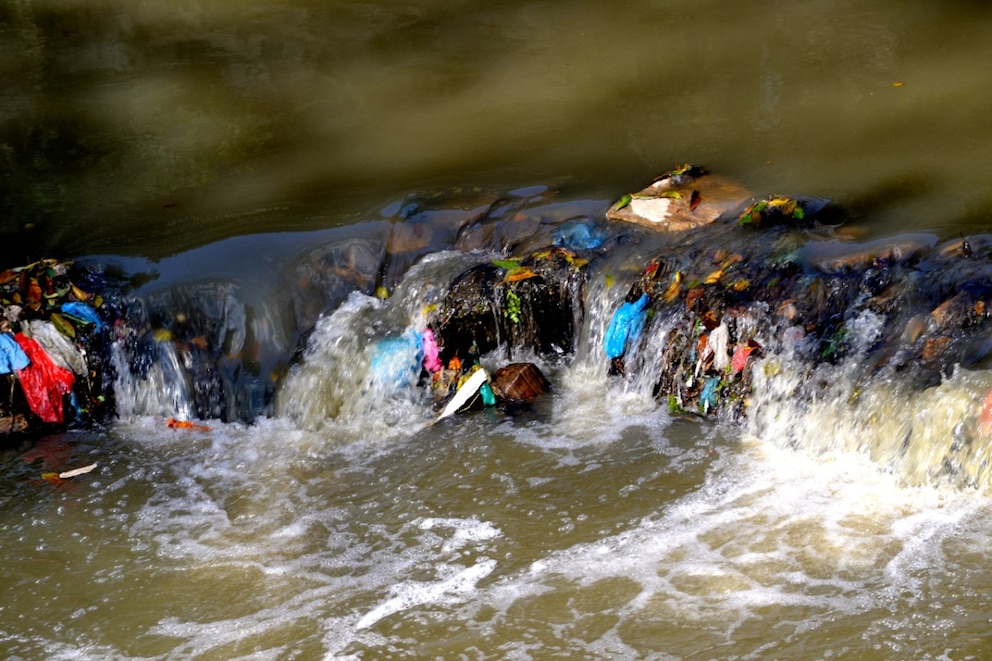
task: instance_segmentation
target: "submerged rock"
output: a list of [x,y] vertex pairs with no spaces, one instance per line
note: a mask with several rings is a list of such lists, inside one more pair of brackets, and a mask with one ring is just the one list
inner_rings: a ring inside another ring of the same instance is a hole
[[441,358],[445,364],[455,357],[464,363],[469,364],[500,346],[505,350],[507,359],[512,359],[515,351],[527,350],[549,358],[572,353],[576,329],[581,322],[586,260],[563,248],[551,247],[518,260],[498,260],[472,268],[457,277],[429,323],[440,340]]

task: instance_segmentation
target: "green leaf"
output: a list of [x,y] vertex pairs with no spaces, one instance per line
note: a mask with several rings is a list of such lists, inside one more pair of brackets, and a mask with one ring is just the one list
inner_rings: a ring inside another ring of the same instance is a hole
[[508,259],[506,260],[492,260],[493,265],[508,271],[513,271],[520,268],[520,259]]
[[616,206],[616,210],[622,209],[629,205],[633,197],[630,194],[626,194],[621,197]]
[[511,290],[508,290],[506,296],[507,305],[504,314],[514,323],[519,323],[521,318],[521,301],[518,295]]

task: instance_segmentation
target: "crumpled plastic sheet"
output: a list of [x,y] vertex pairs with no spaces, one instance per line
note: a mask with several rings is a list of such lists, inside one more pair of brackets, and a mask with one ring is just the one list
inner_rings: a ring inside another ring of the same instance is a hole
[[29,407],[45,423],[60,423],[64,421],[63,408],[63,396],[71,392],[75,378],[73,372],[56,365],[38,342],[22,333],[18,333],[14,338],[30,362],[27,366],[16,372]]
[[443,365],[439,357],[439,350],[434,333],[431,328],[426,328],[422,334],[423,367],[429,372],[434,373],[440,371]]
[[0,374],[4,374],[13,373],[26,367],[29,363],[28,357],[10,333],[0,333]]
[[636,342],[644,328],[647,316],[648,295],[644,293],[636,302],[624,302],[614,315],[604,337],[604,347],[607,357],[611,359],[624,355],[628,344]]
[[74,301],[68,302],[62,304],[61,308],[64,313],[76,318],[86,323],[93,323],[98,330],[102,328],[102,321],[93,308],[86,304],[81,302]]
[[50,322],[42,320],[22,321],[21,329],[23,334],[36,340],[56,364],[77,374],[84,375],[88,372],[86,360],[75,344],[64,335]]

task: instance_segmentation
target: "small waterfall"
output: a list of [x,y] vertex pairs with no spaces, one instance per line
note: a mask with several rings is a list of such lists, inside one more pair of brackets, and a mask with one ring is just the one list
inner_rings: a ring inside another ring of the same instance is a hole
[[291,419],[302,428],[314,430],[333,424],[336,433],[349,433],[374,438],[408,434],[430,423],[433,415],[428,388],[417,387],[421,372],[420,334],[426,326],[426,313],[437,305],[451,280],[469,266],[478,263],[480,256],[470,253],[443,252],[433,254],[411,269],[396,290],[385,300],[355,292],[339,307],[319,320],[308,338],[301,362],[292,367],[277,395],[276,413]]
[[[559,381],[567,379],[604,398],[642,399],[680,415],[737,425],[750,435],[815,454],[836,451],[863,452],[911,484],[947,482],[966,487],[989,485],[988,456],[992,433],[992,379],[986,375],[992,348],[986,336],[992,301],[986,265],[992,258],[992,237],[938,244],[935,236],[914,234],[860,244],[836,239],[829,228],[807,224],[749,226],[721,221],[676,233],[596,221],[589,205],[516,200],[459,213],[459,230],[443,227],[445,214],[423,211],[447,242],[380,242],[375,233],[428,230],[405,219],[374,226],[371,238],[344,243],[336,234],[303,258],[290,255],[270,273],[155,283],[138,292],[126,316],[133,333],[113,346],[118,414],[253,420],[260,415],[281,415],[306,430],[329,430],[340,439],[405,436],[432,423],[437,402],[421,363],[421,335],[428,326],[438,338],[444,363],[457,356],[463,365],[480,364],[491,372],[509,362],[534,361]],[[621,355],[607,354],[604,345],[617,310],[642,298],[648,301],[642,333],[627,340]],[[560,244],[578,226],[602,242],[572,250]],[[298,288],[323,288],[335,282],[330,298],[316,295],[301,315]],[[324,303],[329,306],[310,329],[297,327]]]
[[143,373],[132,372],[130,361],[123,342],[119,340],[111,345],[111,361],[116,373],[115,392],[118,417],[125,419],[146,415],[189,420],[195,416],[194,411],[191,381],[171,341],[155,343],[154,356],[150,358]]
[[960,368],[939,384],[921,390],[892,372],[865,379],[865,356],[850,357],[840,363],[812,366],[790,353],[765,357],[754,366],[754,389],[746,427],[748,434],[817,455],[836,451],[864,453],[885,470],[896,474],[904,482],[911,485],[950,484],[965,488],[988,488],[992,483],[989,467],[992,439],[988,418],[992,373]]

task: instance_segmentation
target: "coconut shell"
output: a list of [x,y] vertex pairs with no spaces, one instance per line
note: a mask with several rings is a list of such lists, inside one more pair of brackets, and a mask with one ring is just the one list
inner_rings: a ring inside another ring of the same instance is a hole
[[550,389],[550,384],[538,367],[531,363],[514,363],[501,368],[492,375],[491,387],[498,399],[515,403],[531,403]]

